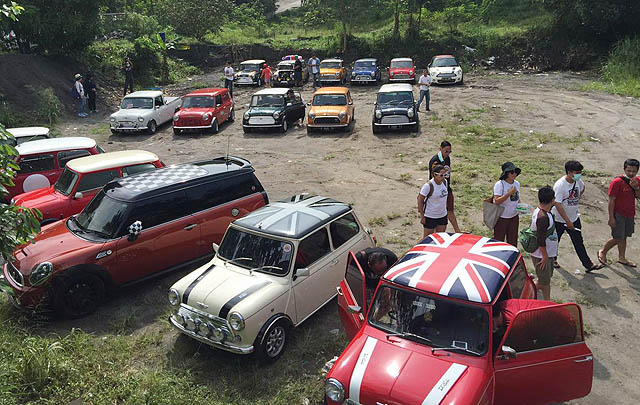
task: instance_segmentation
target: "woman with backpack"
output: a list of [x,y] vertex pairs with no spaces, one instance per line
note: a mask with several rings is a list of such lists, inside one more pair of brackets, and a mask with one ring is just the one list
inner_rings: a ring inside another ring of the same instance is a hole
[[447,216],[448,183],[445,177],[447,170],[443,165],[438,165],[433,168],[433,178],[423,185],[417,199],[418,210],[424,230],[423,238],[435,232],[445,232],[448,223]]
[[521,173],[521,169],[517,167],[511,162],[505,162],[502,166],[502,173],[498,182],[495,183],[493,194],[493,203],[504,208],[499,218],[494,227],[494,233],[493,238],[503,242],[506,237],[506,242],[517,247],[519,224],[519,216],[517,210],[517,206],[520,201],[520,183],[515,179]]

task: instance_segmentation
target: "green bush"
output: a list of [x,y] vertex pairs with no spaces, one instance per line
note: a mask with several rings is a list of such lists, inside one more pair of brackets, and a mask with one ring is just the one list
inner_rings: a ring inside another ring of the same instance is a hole
[[0,124],[4,125],[7,128],[22,126],[27,121],[24,116],[17,113],[11,108],[10,108],[8,103],[4,101],[0,101]]
[[37,92],[38,102],[38,109],[37,113],[39,121],[45,122],[50,126],[58,122],[58,120],[62,114],[63,110],[63,106],[58,98],[52,88],[45,88]]
[[618,42],[614,47],[610,54],[606,63],[603,68],[603,79],[612,83],[629,80],[640,80],[640,36],[633,38],[627,38]]
[[161,30],[160,24],[154,16],[149,16],[134,12],[130,12],[123,16],[113,17],[103,17],[101,30],[103,34],[107,35],[113,32],[123,31],[126,38],[132,39],[150,35],[154,35]]

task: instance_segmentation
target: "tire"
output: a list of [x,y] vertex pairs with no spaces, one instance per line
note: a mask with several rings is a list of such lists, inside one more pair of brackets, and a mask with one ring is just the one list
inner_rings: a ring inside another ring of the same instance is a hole
[[174,135],[179,135],[181,134],[181,130],[174,128],[173,127],[173,131]]
[[231,109],[228,117],[228,122],[234,122],[235,120],[235,113],[233,109]]
[[244,127],[243,126],[243,131],[246,135],[247,134],[252,132],[252,128]]
[[155,121],[153,120],[151,120],[150,122],[149,120],[147,132],[150,134],[155,134],[155,133],[157,130],[157,125]]
[[377,125],[373,124],[372,125],[372,132],[375,134],[380,132],[379,128],[375,126]]
[[53,288],[53,302],[55,312],[59,315],[68,318],[77,318],[85,316],[94,312],[103,301],[106,295],[106,289],[103,280],[95,274],[85,271],[80,270],[69,274],[62,274],[56,277],[52,282]]
[[256,353],[260,362],[265,363],[271,363],[275,361],[284,353],[290,329],[290,325],[283,319],[277,321],[266,330],[263,334],[259,335],[256,341]]
[[419,132],[419,122],[416,122],[411,128],[411,132],[415,133]]
[[350,121],[347,127],[346,128],[346,132],[350,132],[349,133],[353,132],[355,125],[355,118],[356,117],[352,116]]
[[459,84],[461,87],[464,83],[464,75],[459,83]]
[[314,132],[314,128],[308,126],[306,127],[307,131],[307,134],[312,134]]
[[119,135],[120,133],[120,132],[114,129],[111,129],[111,133],[114,135]]
[[219,131],[219,127],[218,120],[216,119],[212,122],[211,127],[211,131],[213,134],[217,134]]
[[286,133],[288,129],[288,123],[286,117],[287,116],[283,116],[283,121],[282,125],[281,130],[282,133]]

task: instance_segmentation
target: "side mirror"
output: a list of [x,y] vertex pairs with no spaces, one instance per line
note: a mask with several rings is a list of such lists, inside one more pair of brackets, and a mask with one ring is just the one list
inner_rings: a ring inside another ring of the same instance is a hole
[[360,313],[362,309],[360,306],[356,305],[349,305],[348,307],[348,311],[353,314],[355,314]]
[[349,101],[348,104],[349,105],[353,105],[353,101]]
[[503,354],[503,359],[515,359],[517,355],[516,351],[512,348],[508,346],[503,345],[501,350]]
[[298,277],[308,277],[310,274],[309,268],[300,268],[295,271],[295,275]]
[[221,105],[223,104],[219,103],[215,105],[217,106],[215,107],[218,107],[223,106]]
[[217,253],[219,249],[219,245],[215,243],[212,243],[212,246],[214,253]]
[[292,104],[293,103],[289,102],[285,105],[288,106],[292,106]]
[[83,193],[81,192],[76,192],[73,197],[73,199],[78,200],[83,198]]
[[142,230],[142,225],[141,221],[135,221],[129,226],[128,231],[129,235],[128,236],[128,240],[131,242],[135,241]]
[[157,104],[155,107],[156,110],[160,108],[159,104],[158,106]]
[[309,102],[306,103],[307,106],[311,106],[311,103]]
[[245,107],[248,108],[250,107],[250,104],[246,104]]

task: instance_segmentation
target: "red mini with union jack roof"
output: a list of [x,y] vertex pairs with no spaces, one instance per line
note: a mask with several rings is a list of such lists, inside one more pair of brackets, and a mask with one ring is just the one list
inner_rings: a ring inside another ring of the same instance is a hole
[[[565,401],[585,396],[590,392],[593,373],[593,355],[585,343],[580,308],[575,304],[558,304],[532,301],[536,296],[536,289],[531,276],[527,274],[522,256],[516,248],[506,243],[475,235],[436,233],[425,238],[384,274],[370,303],[367,299],[363,272],[354,255],[350,254],[345,276],[338,290],[339,313],[347,334],[352,340],[329,372],[325,386],[326,402],[330,404],[507,404],[540,404]],[[535,302],[535,308],[518,311],[505,328],[496,328],[497,312],[508,302]]]

